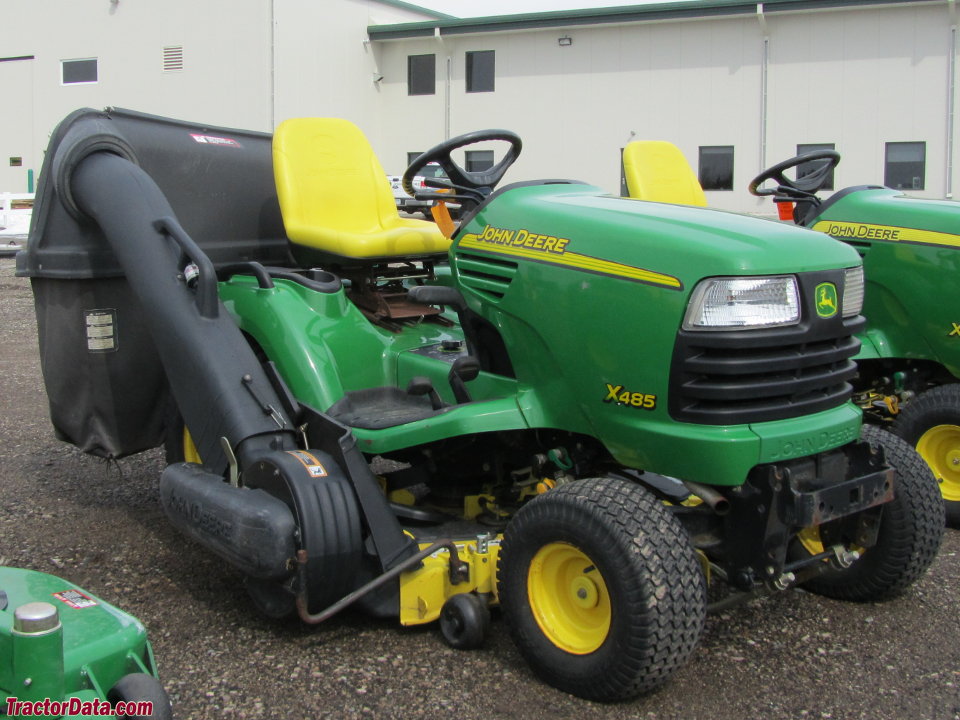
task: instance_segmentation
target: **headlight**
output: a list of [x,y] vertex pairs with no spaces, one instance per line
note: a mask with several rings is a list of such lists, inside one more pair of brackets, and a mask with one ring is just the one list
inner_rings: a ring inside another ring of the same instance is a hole
[[852,317],[860,314],[862,310],[864,297],[864,273],[862,267],[846,268],[844,274],[844,287],[842,303],[842,316],[845,318]]
[[800,321],[799,298],[795,276],[766,276],[761,277],[731,277],[711,278],[701,281],[694,290],[683,324],[684,330],[702,330],[749,329],[793,325]]

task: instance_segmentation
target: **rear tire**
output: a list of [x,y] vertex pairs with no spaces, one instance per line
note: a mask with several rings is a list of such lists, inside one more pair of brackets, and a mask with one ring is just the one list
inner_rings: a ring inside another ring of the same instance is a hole
[[170,397],[165,415],[164,443],[165,459],[167,464],[186,461],[187,440],[188,434],[185,428],[184,422],[175,401]]
[[244,586],[250,599],[258,612],[272,619],[282,619],[288,617],[294,613],[296,609],[295,597],[292,590],[286,584],[253,578],[246,576],[244,580]]
[[864,551],[862,557],[844,570],[832,569],[804,584],[805,588],[818,594],[837,599],[862,602],[883,601],[900,595],[923,575],[937,554],[944,530],[944,514],[942,498],[930,470],[916,451],[899,437],[873,426],[865,425],[862,430],[862,438],[885,451],[887,461],[896,471],[894,486],[895,498],[883,507],[876,544]]
[[506,529],[499,558],[498,585],[500,604],[515,644],[538,676],[555,687],[583,698],[602,701],[620,701],[661,687],[691,654],[703,629],[706,601],[705,580],[687,531],[665,506],[642,487],[619,479],[600,478],[574,482],[539,496],[520,509]]
[[921,393],[904,406],[893,425],[892,431],[915,447],[934,473],[945,502],[947,523],[953,527],[960,527],[960,384],[950,384],[936,387]]

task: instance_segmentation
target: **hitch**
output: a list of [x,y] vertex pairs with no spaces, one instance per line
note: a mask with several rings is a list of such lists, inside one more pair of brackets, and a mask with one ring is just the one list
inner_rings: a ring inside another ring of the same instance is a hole
[[786,565],[784,567],[784,572],[790,572],[811,566],[824,560],[828,560],[830,565],[836,569],[841,570],[848,568],[861,557],[860,551],[847,549],[843,545],[837,544],[830,547],[823,552]]

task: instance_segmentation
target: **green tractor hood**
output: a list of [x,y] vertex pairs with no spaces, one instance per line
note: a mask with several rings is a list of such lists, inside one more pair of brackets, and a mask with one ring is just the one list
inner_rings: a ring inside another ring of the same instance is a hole
[[[648,202],[605,195],[599,188],[574,183],[507,187],[480,210],[458,237],[458,246],[482,247],[498,254],[556,263],[561,256],[582,256],[649,271],[651,275],[631,278],[678,289],[676,279],[684,286],[709,275],[761,275],[852,266],[859,264],[855,253],[807,230],[723,211],[672,204]],[[537,236],[563,240],[551,245]]]
[[[856,251],[817,232],[708,209],[615,198],[587,185],[557,183],[507,187],[495,195],[460,229],[450,253],[455,280],[477,320],[477,337],[502,338],[502,345],[477,342],[493,358],[484,365],[509,368],[527,393],[521,393],[528,422],[534,427],[563,427],[601,438],[618,461],[634,467],[647,467],[680,477],[740,482],[752,465],[839,445],[857,436],[858,414],[847,402],[849,386],[833,377],[818,404],[804,404],[808,387],[790,389],[767,360],[776,347],[798,354],[813,334],[837,345],[850,342],[849,321],[839,315],[821,321],[813,307],[814,287],[827,281],[841,289],[845,268],[860,266]],[[797,276],[804,318],[793,327],[686,333],[681,328],[692,293],[702,279],[721,276],[785,276]],[[701,340],[733,346],[742,357],[753,347],[756,354],[737,368],[744,374],[735,390],[725,378],[704,392],[714,398],[687,398],[689,355],[703,352],[692,348]]]

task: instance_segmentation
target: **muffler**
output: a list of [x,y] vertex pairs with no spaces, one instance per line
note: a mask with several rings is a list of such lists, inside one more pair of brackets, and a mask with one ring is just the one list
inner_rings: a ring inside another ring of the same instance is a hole
[[213,552],[249,577],[265,580],[277,580],[290,576],[296,567],[295,520],[290,508],[282,501],[262,490],[231,486],[221,477],[193,463],[176,463],[168,466],[161,475],[160,484],[161,504],[175,527]]

